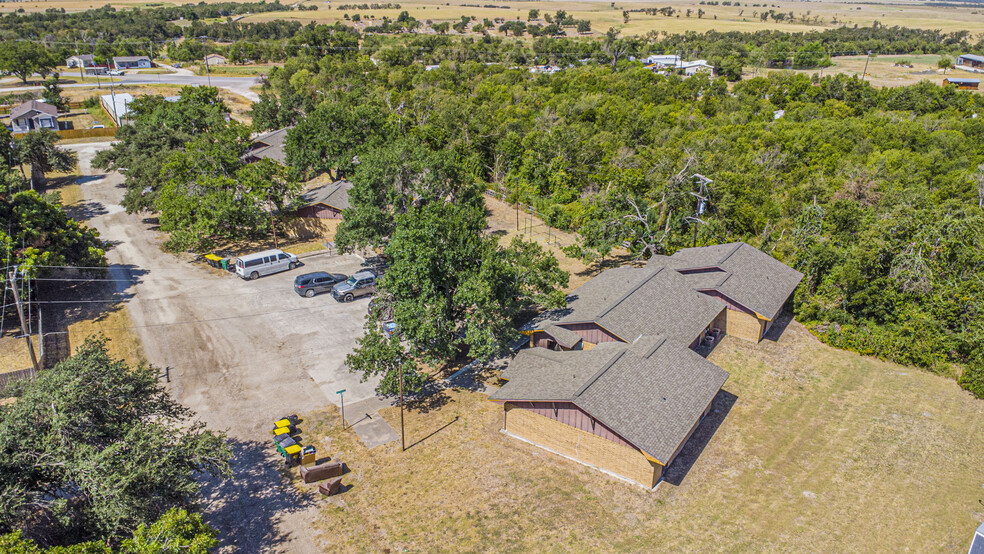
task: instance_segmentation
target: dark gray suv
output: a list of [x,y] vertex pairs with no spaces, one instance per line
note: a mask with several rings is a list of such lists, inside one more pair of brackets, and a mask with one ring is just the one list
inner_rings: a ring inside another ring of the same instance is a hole
[[297,294],[309,298],[323,292],[329,292],[335,284],[346,281],[347,276],[343,274],[335,274],[324,272],[314,272],[301,275],[295,278],[294,283],[294,289]]

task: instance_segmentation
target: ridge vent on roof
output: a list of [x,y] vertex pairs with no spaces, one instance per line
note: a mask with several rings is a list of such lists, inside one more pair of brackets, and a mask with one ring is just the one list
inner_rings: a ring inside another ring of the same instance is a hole
[[596,316],[596,321],[599,320],[615,308],[658,274],[664,270],[664,267],[660,266],[657,270],[652,273],[633,287],[611,305],[605,309]]
[[[739,250],[744,243],[742,242],[738,242],[733,250],[730,252],[722,259],[718,263],[719,266],[723,264],[735,253]],[[721,269],[723,270],[723,266]]]
[[609,369],[625,354],[626,350],[623,349],[618,352],[603,366],[584,384],[574,393],[574,398],[577,398],[605,373]]
[[660,336],[656,342],[646,351],[643,357],[649,359],[665,342],[667,338]]

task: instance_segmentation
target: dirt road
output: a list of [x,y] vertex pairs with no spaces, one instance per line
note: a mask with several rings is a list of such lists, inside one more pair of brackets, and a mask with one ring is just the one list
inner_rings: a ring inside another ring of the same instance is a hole
[[[149,362],[167,371],[173,396],[196,412],[210,427],[227,431],[237,453],[233,480],[207,486],[209,522],[221,529],[224,551],[310,552],[323,550],[307,529],[315,513],[312,505],[281,484],[277,461],[269,445],[269,429],[273,420],[284,414],[309,411],[340,400],[337,391],[346,388],[345,403],[373,397],[374,382],[362,383],[344,367],[344,358],[361,334],[368,298],[342,305],[326,294],[305,299],[292,292],[292,279],[303,272],[322,270],[351,274],[360,269],[361,259],[353,256],[305,258],[303,268],[248,282],[160,250],[161,237],[145,214],[127,214],[119,204],[124,193],[120,174],[103,175],[90,167],[91,156],[110,143],[71,145],[79,154],[85,203],[77,210],[114,247],[107,253],[118,292],[124,300]],[[307,443],[321,446],[316,437],[305,437]]]

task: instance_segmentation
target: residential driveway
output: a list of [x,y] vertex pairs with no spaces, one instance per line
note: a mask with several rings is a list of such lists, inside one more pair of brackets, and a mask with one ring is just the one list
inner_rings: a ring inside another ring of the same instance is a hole
[[[161,237],[145,214],[127,214],[119,204],[123,196],[122,177],[117,172],[105,176],[90,168],[91,156],[111,143],[71,145],[79,154],[85,203],[76,210],[114,246],[108,252],[112,275],[150,363],[169,370],[171,394],[213,428],[227,431],[235,446],[237,459],[233,481],[209,488],[209,520],[222,530],[223,545],[230,550],[307,552],[319,549],[307,529],[316,512],[281,482],[268,433],[273,421],[282,415],[312,410],[341,400],[335,392],[344,388],[346,404],[373,397],[376,382],[360,383],[358,377],[348,372],[343,361],[361,335],[368,297],[343,305],[327,294],[305,299],[292,292],[292,280],[301,273],[318,270],[352,274],[360,269],[361,259],[354,256],[316,256],[305,258],[303,268],[249,281],[160,250]],[[308,442],[321,446],[311,437]]]

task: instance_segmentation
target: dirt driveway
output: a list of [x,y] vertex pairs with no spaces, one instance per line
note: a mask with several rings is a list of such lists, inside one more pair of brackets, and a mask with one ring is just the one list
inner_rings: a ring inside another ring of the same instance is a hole
[[[342,305],[326,294],[304,299],[292,291],[292,280],[301,273],[318,270],[351,274],[359,270],[362,259],[354,256],[314,256],[303,259],[304,267],[248,282],[160,250],[161,237],[145,214],[127,214],[119,204],[123,196],[122,177],[116,173],[103,175],[90,167],[91,156],[110,143],[70,145],[79,154],[85,202],[75,212],[115,245],[108,253],[119,296],[123,297],[149,363],[168,369],[171,391],[175,398],[192,409],[212,428],[226,430],[237,451],[233,479],[221,485],[210,484],[207,491],[210,522],[220,528],[225,550],[307,552],[322,550],[306,529],[314,516],[313,506],[281,483],[277,462],[269,446],[269,427],[274,419],[286,413],[307,412],[340,400],[335,391],[346,389],[346,404],[374,396],[375,382],[362,383],[344,367],[344,359],[361,334],[368,298]],[[320,446],[313,436],[307,442]]]

